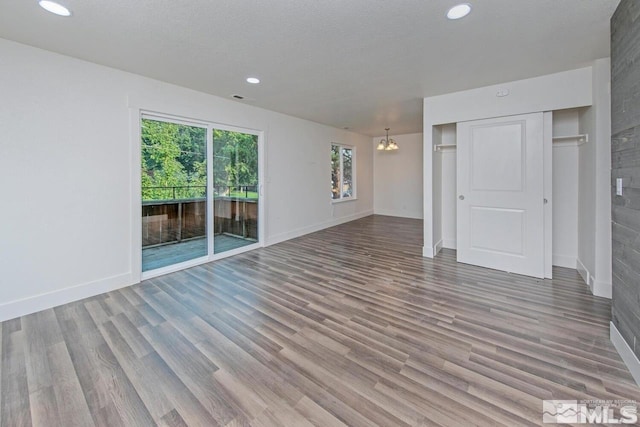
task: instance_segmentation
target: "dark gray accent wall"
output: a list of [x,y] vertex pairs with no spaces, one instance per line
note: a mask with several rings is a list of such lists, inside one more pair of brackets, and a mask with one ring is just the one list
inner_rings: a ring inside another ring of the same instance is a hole
[[[612,144],[612,267],[613,271],[612,306],[612,316],[613,322],[636,355],[640,357],[640,0],[622,0],[611,20],[611,50]],[[623,178],[623,196],[616,195],[615,183],[617,178]]]

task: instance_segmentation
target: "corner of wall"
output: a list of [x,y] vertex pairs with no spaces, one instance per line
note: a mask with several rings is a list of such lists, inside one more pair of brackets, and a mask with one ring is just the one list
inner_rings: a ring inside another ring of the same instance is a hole
[[589,271],[581,261],[580,259],[576,259],[577,269],[578,272],[586,285],[589,286],[590,289],[593,293],[593,289],[591,279],[591,275]]
[[612,299],[612,281],[602,281],[597,278],[594,278],[593,283],[592,291],[595,296],[607,298]]
[[443,247],[443,241],[441,238],[434,246],[433,250],[434,256],[438,254],[441,250]]
[[457,241],[454,239],[443,239],[442,247],[444,248],[456,250],[457,248]]
[[363,218],[374,214],[373,208],[364,211],[341,217],[320,223],[292,230],[274,235],[268,237],[265,246],[269,246],[308,234],[348,222]]
[[427,246],[423,246],[422,252],[422,256],[428,258],[434,258],[434,248],[432,247]]
[[428,120],[430,108],[427,99],[424,99],[423,120],[424,129],[423,134],[423,227],[423,257],[433,258],[433,172],[433,167],[432,163],[433,153],[433,131],[432,126]]
[[577,259],[573,256],[564,255],[556,254],[552,254],[552,265],[567,268],[573,269],[577,269]]
[[576,268],[578,272],[583,280],[588,286],[593,295],[596,296],[611,299],[612,297],[612,284],[610,280],[602,280],[591,272],[583,263],[580,259],[576,259]]

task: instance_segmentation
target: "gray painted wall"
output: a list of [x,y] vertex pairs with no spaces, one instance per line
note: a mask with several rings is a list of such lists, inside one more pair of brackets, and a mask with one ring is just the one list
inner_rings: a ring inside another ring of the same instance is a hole
[[[636,355],[640,357],[640,0],[622,0],[611,20],[612,115],[612,248],[613,288],[612,314],[613,322]],[[618,177],[623,179],[623,196],[616,195],[615,182]]]

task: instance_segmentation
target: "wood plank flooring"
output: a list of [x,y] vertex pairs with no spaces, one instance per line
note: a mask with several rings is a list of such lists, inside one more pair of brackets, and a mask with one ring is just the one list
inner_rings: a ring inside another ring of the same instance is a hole
[[422,221],[373,216],[259,250],[150,280],[141,284],[5,322],[0,324],[0,420],[2,426],[328,426],[398,426],[541,425],[542,399],[640,399],[640,392],[609,341],[610,301],[592,296],[573,270],[554,268],[554,280],[538,280],[456,263],[454,251],[446,250],[433,261],[421,257]]

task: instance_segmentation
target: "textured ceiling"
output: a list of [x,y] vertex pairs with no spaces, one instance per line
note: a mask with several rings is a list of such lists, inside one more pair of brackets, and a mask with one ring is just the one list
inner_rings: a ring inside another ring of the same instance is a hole
[[[0,37],[12,40],[228,98],[235,93],[249,98],[243,102],[318,122],[370,135],[380,135],[388,125],[394,134],[422,132],[422,97],[434,95],[575,68],[609,54],[609,19],[620,0],[472,0],[473,12],[460,21],[448,21],[444,14],[457,0],[222,0],[59,0],[73,11],[73,18],[57,17],[42,10],[35,0],[0,0]],[[249,75],[261,78],[261,85],[248,85],[244,79]]]

